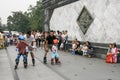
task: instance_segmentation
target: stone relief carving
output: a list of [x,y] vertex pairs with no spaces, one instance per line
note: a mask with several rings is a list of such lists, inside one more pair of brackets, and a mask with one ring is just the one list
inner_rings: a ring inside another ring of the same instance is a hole
[[80,27],[80,28],[84,34],[86,33],[90,25],[93,21],[93,19],[91,15],[86,8],[87,7],[83,7],[82,11],[81,11],[80,15],[77,20],[78,24]]

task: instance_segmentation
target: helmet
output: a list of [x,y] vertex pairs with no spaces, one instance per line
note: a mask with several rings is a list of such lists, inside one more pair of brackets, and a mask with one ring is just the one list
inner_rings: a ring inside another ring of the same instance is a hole
[[58,44],[59,40],[58,42],[58,39],[54,39],[53,42],[54,44]]
[[22,35],[21,35],[17,38],[20,40],[25,40],[25,37]]

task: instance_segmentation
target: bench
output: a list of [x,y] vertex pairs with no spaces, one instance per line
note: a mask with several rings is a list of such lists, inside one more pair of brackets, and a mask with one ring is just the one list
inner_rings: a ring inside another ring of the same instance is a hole
[[[108,48],[109,44],[103,43],[95,43],[91,42],[92,47],[93,45],[94,51],[93,50],[94,57],[104,59],[106,58],[106,56],[109,46]],[[67,48],[67,51],[69,51],[69,50],[72,46],[72,41],[68,41],[67,46],[66,44]],[[120,45],[118,44],[117,46],[120,52]],[[85,42],[80,42],[83,44]]]

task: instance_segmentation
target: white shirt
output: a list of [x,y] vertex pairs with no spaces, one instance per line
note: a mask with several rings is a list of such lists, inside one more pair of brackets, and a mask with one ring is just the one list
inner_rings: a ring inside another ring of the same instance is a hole
[[35,34],[35,39],[38,39],[40,35],[38,32]]
[[25,35],[25,40],[26,40],[28,44],[32,46],[33,45],[31,45],[34,40],[35,42],[35,39],[33,35],[31,35],[28,39]]
[[58,53],[57,52],[58,49],[57,46],[53,45],[52,48],[52,52]]

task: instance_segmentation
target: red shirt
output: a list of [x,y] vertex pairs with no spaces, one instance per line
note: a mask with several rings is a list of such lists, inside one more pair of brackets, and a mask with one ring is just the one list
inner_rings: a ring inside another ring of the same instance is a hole
[[16,46],[16,49],[17,47],[20,54],[24,54],[26,51],[26,46],[28,46],[28,44],[24,42],[20,41]]

